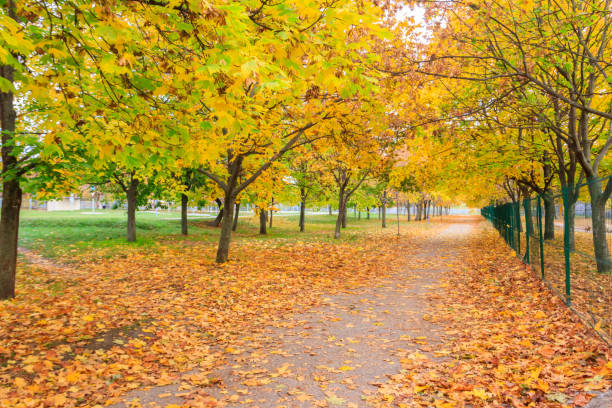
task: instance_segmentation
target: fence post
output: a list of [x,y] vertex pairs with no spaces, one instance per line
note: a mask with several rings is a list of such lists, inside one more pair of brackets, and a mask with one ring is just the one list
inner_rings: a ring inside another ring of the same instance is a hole
[[541,198],[538,194],[537,201],[537,213],[538,223],[539,237],[540,259],[541,275],[542,279],[545,279],[544,258],[543,236],[542,229],[542,213],[541,202]]
[[518,254],[516,236],[516,232],[517,226],[515,216],[515,206],[512,202],[509,206],[509,216],[511,221],[512,229],[512,236],[513,248]]
[[569,222],[569,210],[568,190],[566,186],[562,189],[564,208],[564,245],[565,267],[565,281],[566,301],[567,305],[571,305],[571,268],[570,261]]
[[531,199],[524,199],[523,204],[525,212],[526,240],[526,252],[525,257],[527,265],[528,264],[530,264],[530,236],[531,232],[530,227],[531,219],[528,219],[528,215],[531,212],[527,210],[527,206],[532,204],[531,203]]

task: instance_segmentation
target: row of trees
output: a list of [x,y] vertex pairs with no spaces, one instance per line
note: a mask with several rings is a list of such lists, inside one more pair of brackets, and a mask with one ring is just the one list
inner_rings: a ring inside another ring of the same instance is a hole
[[222,210],[219,215],[220,234],[216,261],[226,262],[241,202],[252,203],[264,214],[287,185],[296,187],[303,210],[313,195],[333,192],[340,213],[334,236],[339,237],[349,204],[367,208],[391,190],[428,197],[436,194],[423,179],[394,174],[399,152],[410,132],[395,105],[411,81],[385,75],[379,67],[393,64],[386,47],[397,47],[404,25],[397,23],[394,13],[399,4],[349,0],[285,1],[264,0],[197,2],[186,0],[135,0],[126,2],[43,0],[24,1],[0,0],[0,118],[2,134],[2,207],[0,219],[0,299],[14,296],[19,217],[22,195],[29,193],[48,198],[61,196],[85,184],[122,195],[127,203],[127,240],[136,240],[136,208],[152,197],[182,201],[182,233],[188,233],[187,206],[201,199],[215,200]]
[[421,124],[407,144],[404,164],[396,172],[412,175],[427,171],[433,184],[431,188],[481,207],[495,201],[516,201],[538,195],[544,200],[544,239],[554,239],[555,194],[562,195],[570,221],[570,244],[573,249],[575,204],[580,199],[590,202],[592,210],[592,237],[598,272],[609,272],[612,268],[606,237],[605,208],[612,192],[612,179],[604,177],[612,173],[612,161],[609,152],[612,142],[612,17],[610,0],[501,1],[497,0],[472,0],[467,2],[431,1],[414,2],[423,12],[426,29],[420,35],[419,46],[411,47],[398,56],[396,47],[388,49],[396,63],[380,69],[401,81],[410,76],[419,89],[415,92],[417,109],[411,106],[404,116],[412,118],[408,125]]
[[0,226],[0,298],[13,296],[20,200],[24,191],[55,197],[84,184],[106,186],[124,195],[128,205],[128,240],[135,239],[135,212],[140,200],[166,196],[186,204],[203,198],[220,202],[218,263],[228,260],[232,231],[241,203],[249,202],[265,212],[288,184],[296,186],[294,198],[306,206],[319,189],[334,197],[339,213],[334,235],[339,237],[347,208],[355,203],[366,208],[374,196],[381,204],[398,194],[414,203],[434,197],[444,203],[459,199],[473,205],[540,195],[544,198],[546,239],[554,238],[554,192],[563,189],[571,221],[577,199],[586,197],[592,203],[593,239],[599,271],[609,271],[612,265],[605,237],[605,204],[612,192],[612,182],[600,180],[612,170],[609,152],[612,141],[612,61],[610,0],[501,1],[497,0],[388,2],[345,0],[296,1],[230,0],[202,3],[185,0],[135,0],[126,2],[48,1],[17,2],[3,0],[0,16],[0,103],[3,199]]

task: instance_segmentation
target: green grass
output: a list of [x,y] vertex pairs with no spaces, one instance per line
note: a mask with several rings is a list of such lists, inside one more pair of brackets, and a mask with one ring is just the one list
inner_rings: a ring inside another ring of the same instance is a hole
[[[161,238],[171,235],[176,235],[175,239],[184,239],[180,234],[180,221],[167,218],[178,218],[177,214],[162,212],[158,215],[141,212],[137,213],[137,242],[127,243],[125,239],[127,218],[125,211],[115,210],[100,211],[101,214],[88,214],[78,211],[59,211],[55,212],[33,211],[25,211],[21,214],[19,245],[37,251],[48,257],[59,257],[86,252],[92,249],[104,248],[141,246],[148,247],[154,246]],[[213,234],[212,230],[191,226],[194,237],[189,238],[212,239]]]
[[[137,241],[132,243],[126,242],[126,212],[122,210],[99,210],[100,214],[89,214],[85,211],[62,211],[52,212],[23,210],[21,217],[19,245],[35,251],[46,257],[68,259],[73,256],[87,253],[102,249],[106,256],[112,256],[126,249],[137,247],[153,249],[161,242],[165,244],[179,244],[192,241],[217,242],[220,230],[205,224],[210,218],[191,218],[189,225],[189,236],[185,237],[180,234],[180,213],[161,211],[157,214],[139,211],[136,216],[137,224]],[[273,221],[273,228],[268,229],[268,235],[259,235],[259,219],[250,214],[239,219],[238,231],[232,237],[233,241],[246,240],[274,240],[281,244],[301,240],[332,240],[336,215],[306,215],[306,232],[300,233],[298,227],[298,215],[281,216],[275,215]],[[364,231],[381,231],[380,223],[375,212],[371,213],[371,220],[366,220],[364,213],[358,221],[350,211],[347,221],[347,228],[342,231],[342,240],[351,241],[358,239]],[[396,227],[394,216],[389,216],[389,229]],[[406,223],[403,215],[401,225]]]

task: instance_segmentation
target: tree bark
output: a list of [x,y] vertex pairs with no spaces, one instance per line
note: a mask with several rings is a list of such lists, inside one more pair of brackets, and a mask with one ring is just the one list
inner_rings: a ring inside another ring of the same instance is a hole
[[233,224],[233,212],[235,200],[235,197],[232,190],[225,192],[223,207],[221,210],[222,217],[221,230],[216,259],[217,264],[227,262],[229,253],[229,249]]
[[[14,170],[17,165],[17,159],[14,155],[14,134],[16,127],[16,112],[14,108],[14,97],[12,92],[0,92],[0,125],[2,146],[1,147],[3,184],[2,189],[2,205],[0,213],[0,300],[15,297],[15,283],[17,259],[19,221],[22,193],[18,175],[6,175],[9,171]],[[9,65],[0,65],[0,76],[10,83],[14,83],[14,68]],[[14,1],[10,0],[4,6],[7,15],[17,21]]]
[[593,179],[588,179],[588,185],[591,198],[591,207],[592,229],[593,241],[598,273],[606,273],[612,271],[612,263],[607,243],[605,218],[606,204],[608,196],[602,192],[602,183],[600,179],[597,178]]
[[369,221],[370,217],[370,207],[366,207],[366,215],[367,213],[366,217]]
[[185,194],[181,194],[181,231],[182,235],[188,235],[188,221],[187,217],[188,205],[188,196]]
[[271,206],[269,212],[270,212],[269,217],[269,228],[272,228],[273,224],[273,208],[272,208],[274,204],[274,199],[272,198],[271,202]]
[[550,240],[554,239],[555,233],[554,234],[555,208],[555,203],[554,198],[551,192],[547,191],[543,196],[544,212],[544,218],[545,216],[544,225],[544,240]]
[[240,203],[238,202],[236,203],[235,204],[235,212],[232,227],[232,231],[236,231],[238,222],[240,207]]
[[128,187],[126,192],[127,202],[127,241],[132,242],[136,241],[136,222],[135,215],[136,211],[138,194],[137,193],[137,189],[140,181],[132,176]]
[[[554,239],[554,228],[555,208],[554,197],[548,186],[546,186],[542,196],[544,203],[543,202],[544,210],[544,240],[550,240]],[[543,161],[543,171],[545,180],[552,178],[552,167],[550,163],[548,152],[545,151]]]
[[384,191],[383,192],[383,196],[381,202],[382,225],[382,228],[386,228],[387,227],[386,222],[386,208],[387,194],[386,190]]
[[342,221],[341,226],[343,229],[346,228],[347,223],[346,218],[347,220],[346,202],[344,202],[344,207],[342,213]]
[[259,233],[263,235],[267,234],[267,212],[265,209],[261,208],[259,211],[259,218],[260,222]]
[[334,238],[338,239],[340,236],[342,225],[345,220],[345,203],[344,201],[345,189],[342,185],[339,192],[339,197],[338,214],[336,222],[335,229]]
[[224,263],[228,260],[232,229],[234,222],[234,208],[237,197],[241,190],[238,184],[238,178],[241,173],[243,157],[238,155],[233,161],[228,164],[228,170],[229,176],[226,183],[221,184],[224,192],[223,210],[223,216],[216,258],[216,263]]
[[411,221],[411,208],[410,201],[407,201],[406,207],[407,211],[407,221]]
[[224,217],[223,210],[224,210],[224,206],[222,201],[218,198],[216,198],[215,201],[217,204],[219,208],[219,212],[217,216],[214,221],[213,225],[216,227],[219,227]]
[[17,256],[19,220],[22,195],[22,191],[18,181],[14,179],[3,182],[3,192],[1,213],[0,220],[0,300],[15,297],[15,284]]
[[331,203],[329,206],[328,204],[328,208],[329,214],[330,216],[334,214],[332,212],[332,208]]
[[569,239],[570,250],[575,251],[575,226],[576,208],[576,204],[579,198],[580,192],[580,182],[577,184],[573,184],[567,187],[568,191],[567,197],[568,201],[568,217]]
[[300,209],[299,224],[300,232],[304,232],[305,228],[305,219],[306,197],[306,193],[304,188],[300,188],[300,199],[301,197],[300,205]]

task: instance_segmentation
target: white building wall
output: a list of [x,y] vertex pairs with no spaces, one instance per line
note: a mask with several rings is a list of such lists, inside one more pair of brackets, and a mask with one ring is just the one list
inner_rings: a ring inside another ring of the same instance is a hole
[[81,209],[81,204],[79,198],[72,197],[68,197],[60,200],[51,200],[47,202],[47,211],[75,211]]

